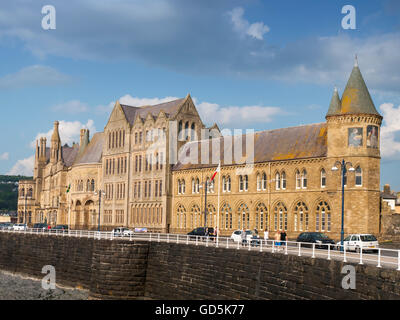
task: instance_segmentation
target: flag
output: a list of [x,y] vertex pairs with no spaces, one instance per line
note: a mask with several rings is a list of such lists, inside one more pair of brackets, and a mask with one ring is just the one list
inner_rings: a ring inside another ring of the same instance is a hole
[[210,181],[211,182],[212,182],[218,172],[220,172],[220,162],[219,164]]
[[69,186],[67,188],[66,193],[69,193],[71,186],[71,184],[69,184]]

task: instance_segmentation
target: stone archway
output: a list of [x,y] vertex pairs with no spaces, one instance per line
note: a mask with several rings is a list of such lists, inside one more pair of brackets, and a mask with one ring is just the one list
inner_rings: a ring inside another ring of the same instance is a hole
[[74,225],[76,229],[80,229],[81,227],[81,214],[82,206],[80,201],[78,200],[75,205]]
[[83,229],[88,230],[90,226],[90,219],[94,210],[94,203],[92,200],[88,200],[85,204],[84,208],[83,221]]

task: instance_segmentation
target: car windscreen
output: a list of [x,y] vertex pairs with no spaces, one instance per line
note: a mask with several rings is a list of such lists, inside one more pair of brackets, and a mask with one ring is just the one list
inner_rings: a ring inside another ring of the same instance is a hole
[[376,236],[370,235],[362,235],[360,236],[361,240],[362,241],[366,242],[367,241],[376,241],[378,240],[374,237]]

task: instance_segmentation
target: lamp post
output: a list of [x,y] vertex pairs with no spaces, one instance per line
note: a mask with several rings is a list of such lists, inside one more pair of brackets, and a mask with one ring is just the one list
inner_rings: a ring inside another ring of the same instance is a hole
[[104,196],[107,194],[104,191],[100,190],[96,191],[98,192],[94,192],[94,195],[98,195],[99,197],[99,209],[98,226],[98,232],[100,232],[100,218],[101,202],[101,198],[102,194]]
[[345,180],[347,169],[346,166],[350,166],[351,167],[347,170],[349,171],[351,172],[355,171],[351,162],[347,162],[343,159],[342,161],[336,161],[333,167],[332,166],[332,171],[335,172],[339,170],[338,166],[342,167],[341,168],[341,172],[342,190],[342,204],[341,223],[341,251],[343,251],[344,233],[344,190]]

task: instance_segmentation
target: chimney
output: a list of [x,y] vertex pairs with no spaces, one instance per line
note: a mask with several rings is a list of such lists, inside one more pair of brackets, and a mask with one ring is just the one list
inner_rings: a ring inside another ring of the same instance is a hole
[[384,192],[386,194],[391,194],[390,185],[389,184],[385,184],[384,187],[383,193]]

